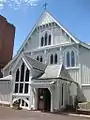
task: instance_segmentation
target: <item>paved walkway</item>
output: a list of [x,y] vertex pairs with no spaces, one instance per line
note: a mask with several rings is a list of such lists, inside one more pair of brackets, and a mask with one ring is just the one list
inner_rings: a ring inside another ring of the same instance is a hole
[[0,120],[83,120],[81,119],[86,120],[87,120],[87,118],[81,117],[76,117],[64,115],[59,115],[46,113],[38,112],[34,112],[22,110],[15,110],[11,108],[1,107],[0,108]]

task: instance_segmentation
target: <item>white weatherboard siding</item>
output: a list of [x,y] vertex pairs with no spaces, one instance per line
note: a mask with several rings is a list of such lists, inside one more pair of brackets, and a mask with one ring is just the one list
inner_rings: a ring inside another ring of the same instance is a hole
[[87,48],[80,47],[80,55],[79,55],[81,67],[81,80],[82,84],[90,84],[90,50],[86,49]]
[[88,100],[86,101],[90,101],[90,85],[88,86],[82,86],[82,90],[84,94],[84,97]]
[[81,84],[81,77],[80,79],[81,75],[80,72],[80,68],[69,68],[71,69],[67,69],[70,75],[74,81],[80,84]]
[[6,104],[10,104],[11,102],[11,97],[12,89],[12,85],[11,81],[0,81],[0,103]]

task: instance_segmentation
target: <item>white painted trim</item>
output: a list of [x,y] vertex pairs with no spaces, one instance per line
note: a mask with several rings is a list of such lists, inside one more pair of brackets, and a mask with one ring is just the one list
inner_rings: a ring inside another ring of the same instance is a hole
[[90,84],[81,84],[82,87],[90,87]]
[[51,45],[40,47],[36,49],[30,50],[25,51],[24,53],[33,52],[37,52],[42,50],[46,50],[50,49],[57,48],[65,46],[71,46],[75,44],[73,43],[70,44],[69,42],[65,42],[67,43],[63,43],[59,45]]
[[78,66],[74,67],[66,67],[64,68],[68,70],[71,69],[80,69],[80,67]]
[[0,101],[1,104],[5,104],[10,105],[10,102],[6,101]]
[[23,61],[29,70],[32,70],[29,68],[32,68],[32,66],[27,64],[27,60],[26,62],[25,58],[22,58]]

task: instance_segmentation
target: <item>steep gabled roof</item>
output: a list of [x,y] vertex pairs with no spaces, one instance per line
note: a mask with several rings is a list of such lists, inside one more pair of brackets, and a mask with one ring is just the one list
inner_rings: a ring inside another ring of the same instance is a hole
[[75,43],[79,44],[84,47],[88,49],[90,49],[90,45],[86,44],[87,43],[82,42],[75,37],[69,32],[68,33],[68,29],[67,31],[55,18],[47,11],[44,11],[41,15],[40,17],[34,26],[31,31],[26,38],[26,39],[23,43],[20,48],[17,52],[17,55],[4,67],[3,70],[7,68],[16,58],[17,60],[17,58],[20,54],[23,48],[27,42],[34,31],[36,27],[46,24],[54,22],[64,31],[70,36]]
[[50,12],[49,14],[49,12],[45,10],[41,15],[36,23],[29,34],[28,35],[26,39],[18,51],[18,52],[22,52],[21,51],[28,40],[32,34],[36,27],[37,28],[39,26],[50,23],[54,22],[55,23],[64,31],[70,36],[75,43],[80,44],[85,47],[89,49],[90,49],[90,46],[87,44],[83,42],[82,42],[75,37],[69,32],[68,31],[68,30],[59,23],[51,14]]
[[25,53],[23,53],[23,56],[28,64],[28,65],[32,66],[33,69],[36,69],[42,71],[43,73],[46,67],[46,65],[34,59],[27,54]]
[[27,42],[34,31],[36,27],[37,28],[39,26],[50,23],[54,22],[55,23],[62,29],[64,30],[62,31],[65,31],[72,39],[75,43],[79,43],[80,41],[73,37],[72,34],[71,34],[58,22],[48,11],[44,11],[41,15],[38,20],[34,26],[31,31],[26,38],[26,39],[23,43],[19,50],[17,51],[20,53],[26,43]]
[[54,18],[46,11],[41,15],[41,16],[38,22],[37,21],[37,26],[41,26],[46,24],[55,22]]

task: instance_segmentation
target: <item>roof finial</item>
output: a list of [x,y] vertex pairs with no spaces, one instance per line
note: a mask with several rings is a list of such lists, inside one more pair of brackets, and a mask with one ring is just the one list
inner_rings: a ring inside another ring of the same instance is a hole
[[47,5],[49,5],[45,2],[43,5],[45,11],[47,9]]

